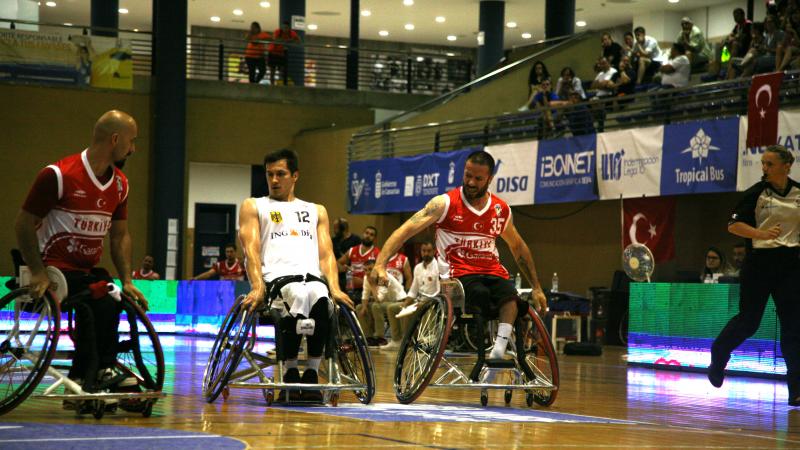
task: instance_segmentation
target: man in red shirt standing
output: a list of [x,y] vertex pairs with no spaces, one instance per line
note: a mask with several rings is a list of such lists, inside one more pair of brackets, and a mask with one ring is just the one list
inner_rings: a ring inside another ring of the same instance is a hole
[[[267,48],[269,54],[268,63],[270,71],[270,85],[275,85],[276,71],[279,67],[284,86],[287,85],[288,71],[288,60],[286,48],[282,44],[272,43]],[[273,40],[278,41],[301,43],[299,35],[295,31],[290,28],[289,22],[284,21],[279,29],[276,29],[273,34]]]
[[151,255],[146,255],[143,259],[142,263],[141,268],[133,271],[132,275],[132,279],[137,280],[160,280],[160,274],[153,270],[154,266],[154,259]]
[[453,277],[459,279],[463,286],[467,304],[480,310],[485,316],[491,312],[499,312],[499,322],[496,340],[488,359],[501,359],[505,354],[506,347],[518,314],[525,314],[518,305],[522,303],[507,270],[500,263],[496,243],[498,236],[506,242],[522,274],[526,276],[532,287],[533,299],[537,308],[543,312],[546,308],[546,299],[537,276],[531,251],[519,234],[513,223],[510,207],[501,199],[488,191],[493,176],[495,163],[493,157],[485,151],[477,151],[469,154],[465,166],[462,187],[432,198],[428,204],[392,233],[378,256],[373,273],[379,285],[387,285],[387,260],[411,237],[432,225],[436,226],[437,260],[442,278]]
[[[142,293],[131,282],[131,240],[127,223],[128,180],[121,170],[127,158],[134,153],[138,129],[135,120],[124,112],[113,110],[102,115],[95,124],[91,145],[85,150],[49,165],[40,171],[16,219],[15,228],[19,248],[31,273],[29,289],[32,296],[40,298],[51,285],[44,266],[54,266],[64,273],[70,294],[81,292],[97,281],[112,281],[108,272],[96,266],[100,261],[105,236],[110,235],[111,255],[125,294],[147,309],[147,303]],[[92,389],[96,377],[105,380],[119,376],[111,370],[116,361],[120,306],[109,294],[101,298],[85,300],[82,307],[76,308],[75,351],[69,377],[83,382],[85,388]],[[87,327],[88,310],[94,320],[94,334]],[[90,370],[96,360],[98,373]]]
[[235,244],[231,243],[225,246],[225,251],[226,259],[222,261],[218,261],[212,265],[211,269],[196,276],[193,280],[205,280],[213,277],[218,276],[220,280],[244,281],[245,270],[242,264],[236,254],[236,248]]

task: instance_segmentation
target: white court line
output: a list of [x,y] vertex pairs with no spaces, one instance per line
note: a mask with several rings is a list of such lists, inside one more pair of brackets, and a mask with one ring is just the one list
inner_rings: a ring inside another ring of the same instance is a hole
[[0,430],[9,429],[16,429],[23,428],[23,426],[0,426]]
[[165,436],[141,436],[119,437],[105,437],[83,438],[50,438],[32,439],[28,438],[24,439],[6,439],[0,440],[0,443],[29,442],[64,442],[87,441],[98,441],[121,440],[147,440],[170,439],[191,439],[214,438],[228,438],[220,435],[167,435]]

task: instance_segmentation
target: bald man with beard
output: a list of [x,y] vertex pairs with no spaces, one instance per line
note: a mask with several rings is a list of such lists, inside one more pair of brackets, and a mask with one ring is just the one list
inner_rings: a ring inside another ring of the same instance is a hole
[[[126,161],[136,150],[135,141],[139,132],[136,122],[129,114],[116,110],[105,112],[95,123],[90,146],[81,152],[66,157],[42,169],[35,180],[16,218],[15,229],[19,248],[31,273],[29,292],[36,298],[41,297],[51,285],[44,267],[52,266],[61,270],[66,277],[69,293],[83,292],[91,284],[101,281],[112,282],[111,274],[97,266],[102,255],[104,238],[109,234],[111,255],[125,294],[147,309],[147,301],[131,280],[131,240],[127,223],[128,180],[121,169]],[[107,295],[101,298],[84,301],[85,305],[76,309],[76,349],[69,377],[84,383],[84,389],[91,390],[95,380],[118,376],[112,369],[116,361],[120,307],[117,301]],[[94,326],[94,334],[82,331],[86,326]],[[88,370],[96,359],[98,372]],[[88,322],[89,310],[93,319],[93,325]],[[97,354],[92,354],[93,343]]]

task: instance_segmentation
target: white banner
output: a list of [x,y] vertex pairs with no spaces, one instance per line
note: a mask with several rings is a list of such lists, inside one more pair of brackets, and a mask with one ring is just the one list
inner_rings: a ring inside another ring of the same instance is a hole
[[489,190],[511,205],[529,205],[534,203],[534,192],[538,146],[537,140],[486,147],[485,150],[495,158],[495,174]]
[[[744,191],[762,179],[761,163],[761,157],[766,147],[758,147],[750,148],[746,147],[747,125],[747,117],[743,115],[740,119],[739,150],[739,155],[737,173],[737,191]],[[778,144],[784,145],[788,150],[792,151],[796,159],[800,159],[800,112],[794,111],[780,111],[778,119]],[[792,174],[793,178],[797,179],[797,174]]]
[[616,131],[597,134],[597,157],[596,166],[600,200],[648,196],[660,196],[660,188],[664,126],[657,126],[648,128]]

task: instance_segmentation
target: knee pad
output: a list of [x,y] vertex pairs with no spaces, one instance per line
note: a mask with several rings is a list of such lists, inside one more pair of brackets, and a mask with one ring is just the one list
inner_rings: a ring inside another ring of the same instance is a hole
[[315,319],[311,318],[307,319],[298,319],[296,323],[296,333],[299,335],[304,335],[309,336],[314,334],[315,326]]

